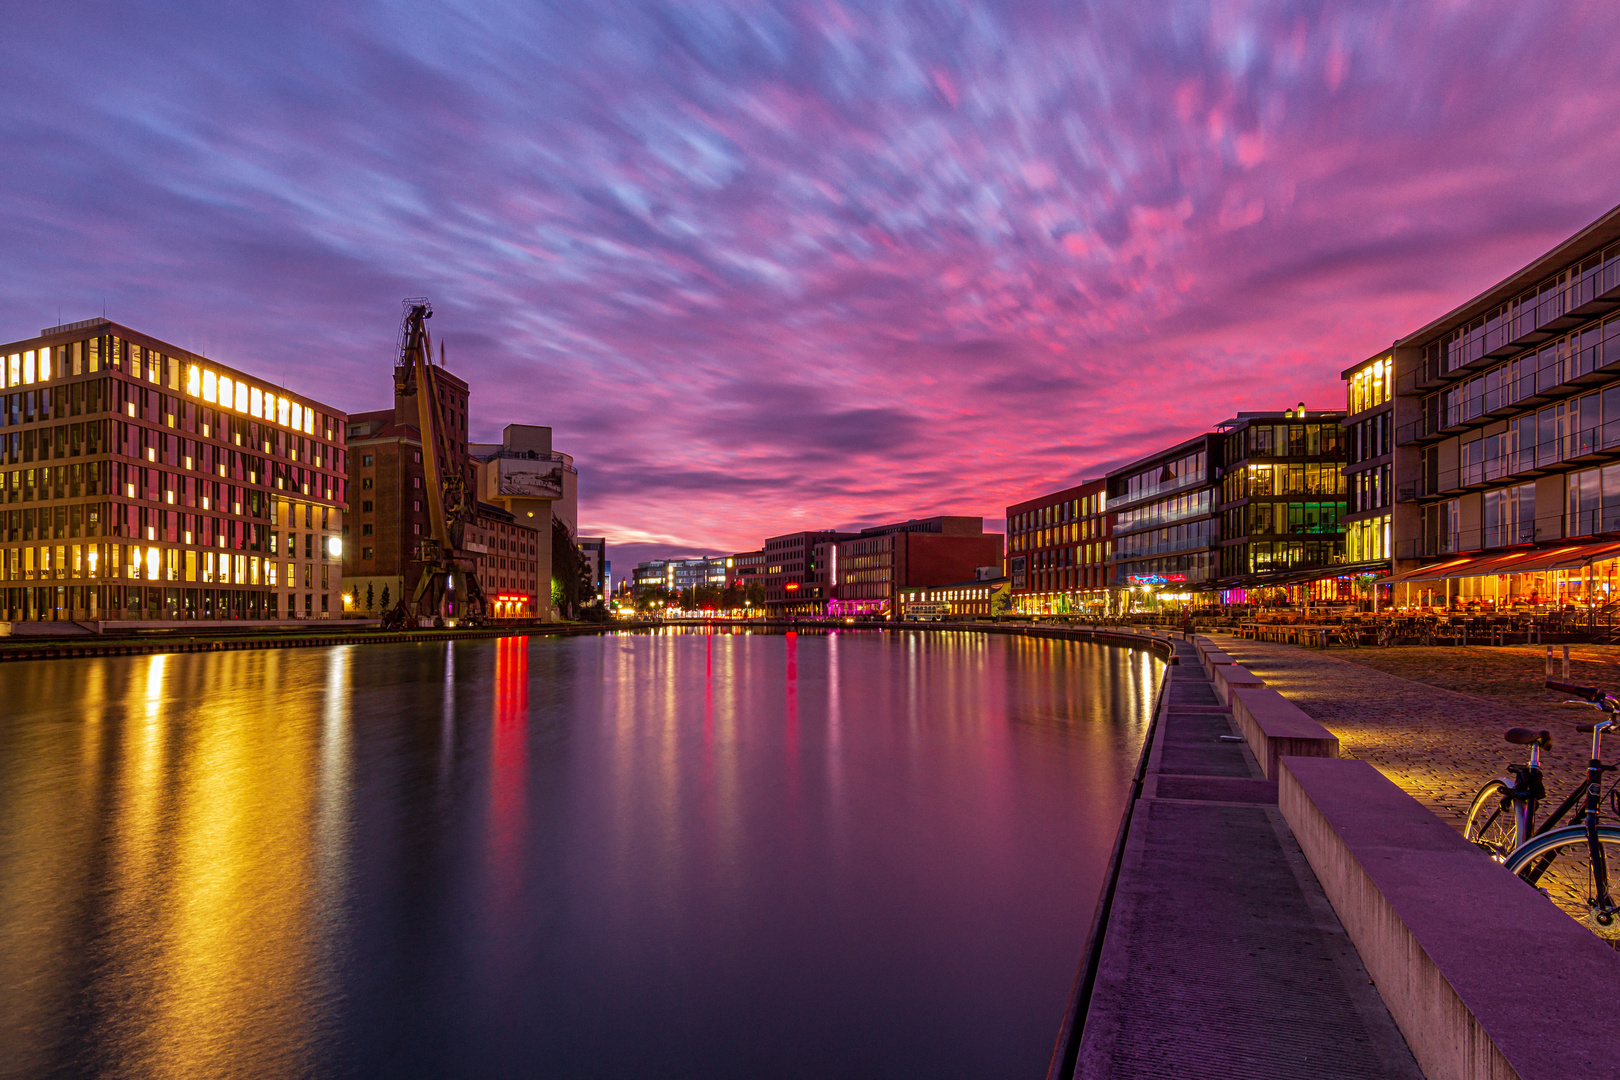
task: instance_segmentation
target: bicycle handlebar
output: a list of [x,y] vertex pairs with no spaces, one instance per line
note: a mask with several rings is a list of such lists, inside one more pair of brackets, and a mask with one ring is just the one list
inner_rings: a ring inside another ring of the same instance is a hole
[[1580,698],[1589,702],[1600,702],[1604,695],[1602,691],[1597,688],[1577,685],[1548,679],[1545,684],[1546,688]]

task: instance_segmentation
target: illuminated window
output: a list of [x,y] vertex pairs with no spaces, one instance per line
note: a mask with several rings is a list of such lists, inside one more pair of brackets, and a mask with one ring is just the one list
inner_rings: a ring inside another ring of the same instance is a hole
[[314,414],[313,410],[305,409],[303,429],[306,434],[313,434],[313,426]]
[[40,350],[39,363],[39,381],[47,381],[52,377],[51,354],[51,350],[48,348]]
[[300,405],[295,402],[291,404],[290,409],[291,418],[290,425],[295,431],[302,426],[302,409]]
[[23,353],[23,382],[26,384],[32,384],[35,380],[35,353],[31,350]]
[[218,401],[217,386],[218,380],[213,372],[205,370],[202,375],[202,396],[205,401],[212,403]]
[[253,416],[263,418],[264,410],[264,396],[262,392],[259,388],[255,387],[250,390],[251,400],[251,406],[250,411]]
[[194,364],[187,367],[187,393],[194,397],[201,396],[201,374],[199,368]]

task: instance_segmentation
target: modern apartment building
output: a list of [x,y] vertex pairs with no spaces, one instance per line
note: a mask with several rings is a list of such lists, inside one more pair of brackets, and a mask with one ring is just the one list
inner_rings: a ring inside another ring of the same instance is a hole
[[1000,568],[1005,553],[1002,535],[984,533],[982,517],[937,516],[870,527],[856,534],[830,537],[822,542],[820,564],[826,595],[817,614],[890,618],[900,610],[900,591],[915,586],[941,586],[975,576],[981,568]]
[[1114,516],[1111,563],[1111,586],[1139,597],[1152,590],[1177,596],[1212,587],[1220,569],[1220,480],[1218,464],[1222,435],[1208,432],[1107,473],[1107,507]]
[[1388,349],[1345,370],[1341,375],[1347,387],[1347,410],[1344,421],[1346,454],[1346,507],[1343,521],[1346,539],[1345,571],[1375,581],[1388,577],[1393,552],[1392,517],[1394,498],[1394,359]]
[[1398,340],[1393,347],[1396,499],[1392,517],[1398,603],[1466,602],[1485,605],[1607,602],[1613,594],[1620,541],[1620,326],[1620,211],[1618,207],[1517,272],[1423,328]]
[[1026,614],[1058,614],[1106,611],[1110,595],[1109,561],[1112,549],[1113,519],[1105,479],[1099,478],[1007,507],[1007,573],[1015,609]]
[[[1345,454],[1343,412],[1310,411],[1301,407],[1279,412],[1245,412],[1219,425],[1220,514],[1218,583],[1223,604],[1249,603],[1258,591],[1285,586],[1299,587],[1303,598],[1319,600],[1353,599],[1353,583],[1344,573]],[[1184,495],[1163,503],[1167,521],[1182,506],[1197,510],[1197,499]]]
[[0,602],[5,619],[169,622],[337,617],[341,612],[345,484],[344,415],[321,402],[102,318],[44,329],[38,337],[0,345]]

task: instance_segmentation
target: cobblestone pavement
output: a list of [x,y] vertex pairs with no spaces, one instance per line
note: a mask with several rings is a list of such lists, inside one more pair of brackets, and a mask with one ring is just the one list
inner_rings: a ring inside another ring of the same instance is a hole
[[[1553,752],[1543,755],[1543,770],[1552,806],[1584,778],[1591,737],[1575,732],[1576,724],[1592,722],[1598,713],[1588,708],[1559,705],[1560,696],[1545,690],[1545,648],[1437,647],[1369,648],[1323,651],[1214,635],[1227,652],[1339,737],[1343,756],[1365,759],[1437,815],[1462,830],[1473,797],[1483,783],[1504,773],[1507,763],[1525,760],[1524,749],[1505,743],[1501,733],[1513,726],[1549,729],[1553,735]],[[1573,646],[1571,672],[1572,682],[1620,689],[1620,648]],[[1542,883],[1569,909],[1578,883],[1543,879]],[[1605,746],[1605,759],[1620,758],[1620,737]],[[1561,647],[1555,647],[1555,677],[1561,677]],[[1603,934],[1620,946],[1620,930]]]

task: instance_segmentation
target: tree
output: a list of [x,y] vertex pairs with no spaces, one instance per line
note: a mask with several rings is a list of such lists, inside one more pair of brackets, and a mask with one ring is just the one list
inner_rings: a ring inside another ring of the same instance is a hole
[[635,604],[638,610],[645,611],[662,610],[670,605],[674,598],[670,590],[661,585],[640,587],[635,594]]
[[[585,608],[593,603],[601,607],[600,598],[596,596],[596,585],[589,561],[562,520],[554,516],[552,522],[552,586],[553,602],[566,619],[580,618]],[[605,607],[601,617],[606,618]]]
[[384,610],[390,609],[390,587],[385,584],[381,597],[381,605]]
[[368,582],[365,599],[365,605],[368,612],[374,610],[374,587],[373,583]]

